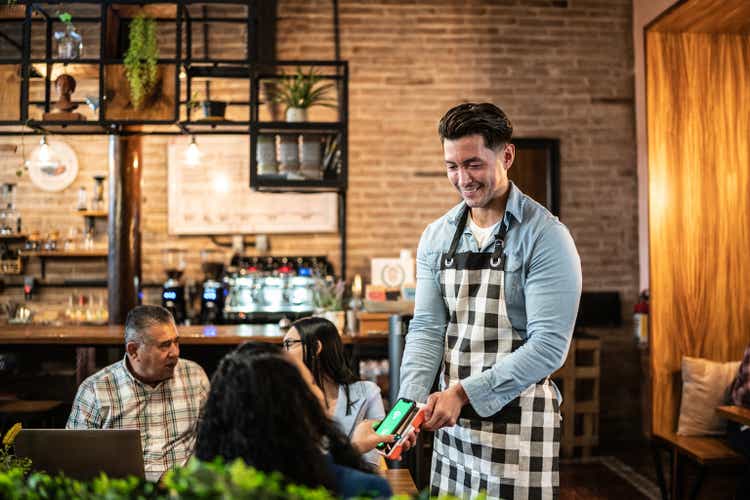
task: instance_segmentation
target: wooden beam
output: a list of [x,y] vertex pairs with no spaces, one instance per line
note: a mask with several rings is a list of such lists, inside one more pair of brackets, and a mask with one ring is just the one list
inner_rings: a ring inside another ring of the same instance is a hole
[[109,193],[108,242],[109,246],[108,265],[108,304],[110,324],[123,324],[128,311],[138,303],[138,291],[141,281],[141,235],[140,230],[142,151],[142,136],[129,136],[125,137],[109,136]]

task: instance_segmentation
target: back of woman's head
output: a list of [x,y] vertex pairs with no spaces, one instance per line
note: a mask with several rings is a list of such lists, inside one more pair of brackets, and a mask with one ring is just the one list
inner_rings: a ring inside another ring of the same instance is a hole
[[[327,319],[316,317],[307,317],[296,321],[291,325],[298,333],[302,342],[303,358],[305,363],[313,374],[317,384],[322,387],[322,379],[325,375],[337,384],[346,385],[353,383],[357,380],[348,363],[341,340],[340,335],[335,325]],[[318,355],[318,342],[320,342],[321,350]]]
[[350,461],[350,456],[358,457],[325,414],[319,402],[309,389],[296,367],[279,355],[264,349],[255,350],[250,346],[244,346],[224,357],[212,378],[210,392],[199,421],[195,455],[202,460],[211,460],[219,455],[228,461],[241,458],[248,464],[264,471],[279,471],[292,482],[312,486],[334,487],[333,477],[323,455],[324,446],[329,444],[332,453],[338,454],[342,445],[350,450],[343,450],[344,461]]

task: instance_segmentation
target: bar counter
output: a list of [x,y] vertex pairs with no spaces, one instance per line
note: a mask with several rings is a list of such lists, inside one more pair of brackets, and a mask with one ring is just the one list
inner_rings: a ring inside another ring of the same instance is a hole
[[[124,336],[123,325],[101,326],[77,325],[47,326],[37,325],[1,325],[0,330],[0,345],[17,344],[27,345],[32,344],[82,345],[122,345]],[[203,325],[177,326],[181,345],[237,345],[248,341],[280,343],[284,335],[277,324],[243,324],[239,325]],[[342,335],[343,344],[368,345],[387,345],[388,334],[368,334],[354,336]]]

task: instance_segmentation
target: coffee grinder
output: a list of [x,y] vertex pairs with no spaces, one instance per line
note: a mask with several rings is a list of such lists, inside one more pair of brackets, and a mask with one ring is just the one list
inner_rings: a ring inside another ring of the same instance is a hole
[[167,275],[167,281],[163,284],[162,293],[162,306],[169,310],[173,314],[176,324],[183,324],[187,317],[186,312],[185,287],[181,279],[186,266],[185,255],[185,250],[173,248],[167,248],[162,251],[164,268]]
[[201,324],[221,324],[223,319],[223,314],[224,302],[226,291],[222,280],[224,272],[224,255],[219,250],[211,249],[205,249],[200,252],[202,270],[204,274],[204,281],[202,285],[200,316],[200,320]]

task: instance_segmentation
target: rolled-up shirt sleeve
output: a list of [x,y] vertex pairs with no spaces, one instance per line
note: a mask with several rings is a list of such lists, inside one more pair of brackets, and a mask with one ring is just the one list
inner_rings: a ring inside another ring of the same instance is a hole
[[500,410],[528,387],[550,375],[561,366],[566,358],[576,319],[582,286],[582,278],[580,260],[572,238],[566,228],[561,223],[554,223],[541,232],[533,247],[524,288],[527,327],[525,344],[503,358],[490,369],[466,378],[461,383],[475,411],[482,417],[490,416]]
[[416,291],[414,316],[410,323],[401,368],[401,379],[399,396],[412,399],[418,402],[425,402],[442,362],[444,350],[444,339],[448,317],[439,284],[438,252],[430,248],[428,233],[429,227],[421,237],[417,252],[416,267]]

